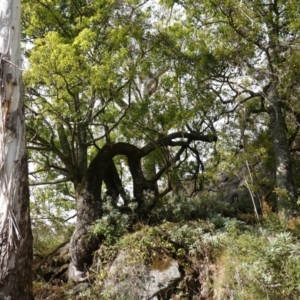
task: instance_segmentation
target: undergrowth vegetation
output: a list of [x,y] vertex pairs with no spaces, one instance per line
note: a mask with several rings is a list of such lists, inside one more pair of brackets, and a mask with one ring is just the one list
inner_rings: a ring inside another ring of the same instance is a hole
[[[141,265],[152,268],[156,257],[161,255],[169,257],[178,261],[182,269],[182,279],[177,283],[174,293],[181,299],[205,299],[200,297],[203,287],[206,286],[210,299],[222,300],[231,299],[238,300],[271,299],[296,300],[300,298],[300,244],[298,240],[300,229],[300,218],[292,218],[288,220],[270,211],[254,223],[252,215],[240,217],[225,217],[228,207],[227,203],[219,203],[215,206],[207,199],[200,199],[181,196],[173,199],[166,199],[164,205],[154,210],[147,224],[138,221],[134,207],[128,214],[123,214],[108,201],[105,207],[104,215],[91,229],[91,234],[98,234],[104,236],[104,241],[99,249],[94,255],[94,262],[89,273],[89,283],[87,288],[75,293],[70,284],[57,287],[62,295],[60,299],[102,299],[106,300],[119,299],[139,299],[137,287],[140,285]],[[121,253],[126,253],[126,268],[119,269],[113,280],[113,286],[109,283],[109,270],[115,259]],[[47,288],[36,283],[36,292]],[[129,286],[123,280],[134,277]],[[190,281],[196,282],[196,287],[190,288]],[[37,300],[46,298],[35,297]]]
[[259,234],[252,232],[237,232],[228,235],[227,245],[219,258],[218,267],[221,271],[222,275],[216,282],[223,295],[221,299],[242,299],[246,300],[263,299],[299,299],[300,295],[300,262],[299,258],[300,252],[300,246],[297,240],[288,232],[284,232],[273,235]]
[[[119,219],[119,226],[115,215],[106,216],[95,225],[94,232],[103,234],[108,238],[95,255],[93,281],[91,287],[77,295],[75,299],[99,299],[99,295],[105,300],[118,299],[128,299],[128,288],[132,294],[132,299],[137,299],[132,286],[128,287],[122,285],[122,294],[117,287],[128,274],[114,279],[115,287],[106,285],[107,277],[107,268],[121,251],[125,251],[130,258],[126,261],[131,265],[130,272],[139,280],[138,262],[142,262],[147,266],[151,268],[155,256],[163,254],[173,258],[180,262],[185,275],[176,287],[175,293],[182,299],[200,299],[201,286],[208,286],[211,299],[221,300],[228,299],[244,300],[265,299],[272,299],[295,300],[300,298],[300,245],[298,240],[299,226],[299,220],[295,218],[289,221],[279,218],[277,214],[271,213],[261,218],[259,223],[255,224],[223,216],[217,213],[201,219],[188,220],[184,217],[192,218],[190,212],[196,213],[194,209],[196,204],[188,200],[180,205],[181,201],[177,201],[178,211],[182,211],[183,207],[188,208],[185,214],[178,214],[175,222],[166,221],[171,215],[176,217],[176,211],[172,205],[168,206],[171,211],[164,210],[164,220],[159,224],[151,226],[146,224],[139,224],[133,229],[129,224],[130,216]],[[190,291],[187,274],[198,282],[197,290]],[[196,216],[204,215],[204,211],[198,211]],[[201,283],[198,274],[202,274]],[[203,278],[203,270],[206,275]],[[197,208],[202,205],[198,203]]]

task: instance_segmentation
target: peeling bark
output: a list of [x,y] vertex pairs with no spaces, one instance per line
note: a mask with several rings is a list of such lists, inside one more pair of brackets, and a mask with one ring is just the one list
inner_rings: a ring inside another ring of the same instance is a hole
[[32,236],[30,224],[28,178],[24,117],[21,72],[20,67],[21,63],[20,46],[20,0],[0,1],[0,87],[1,91],[0,96],[0,206],[0,299],[17,299],[24,300],[33,299],[32,292],[32,272],[31,268],[32,256]]

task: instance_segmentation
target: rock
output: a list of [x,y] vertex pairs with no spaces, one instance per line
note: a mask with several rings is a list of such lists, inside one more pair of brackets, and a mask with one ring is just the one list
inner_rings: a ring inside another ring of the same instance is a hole
[[125,251],[121,251],[111,266],[102,292],[102,296],[108,296],[115,299],[146,300],[151,299],[156,300],[167,293],[171,293],[177,282],[181,279],[181,275],[179,271],[179,265],[177,261],[163,254],[156,254],[151,265],[147,266],[133,255]]
[[74,297],[79,294],[85,291],[90,288],[90,285],[87,283],[80,283],[78,284],[74,287],[70,293],[72,296],[73,297]]
[[230,175],[225,172],[223,172],[216,175],[216,182],[213,184],[204,188],[204,190],[209,192],[209,197],[218,201],[226,203],[232,208],[238,212],[247,213],[253,213],[253,199],[255,202],[256,208],[259,213],[261,210],[261,204],[257,196],[257,193],[250,194],[246,183],[243,176],[239,177],[238,176]]
[[147,287],[146,292],[145,299],[152,299],[153,295],[165,294],[165,292],[171,288],[181,279],[181,275],[179,271],[179,265],[177,261],[165,255],[157,254],[154,259],[149,273],[149,277],[147,279],[146,285]]

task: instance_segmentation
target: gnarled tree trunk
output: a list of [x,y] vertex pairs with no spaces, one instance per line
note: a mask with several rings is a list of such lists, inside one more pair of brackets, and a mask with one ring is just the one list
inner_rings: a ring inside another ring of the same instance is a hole
[[[135,212],[139,217],[139,219],[147,219],[152,208],[154,207],[159,196],[157,182],[172,163],[176,163],[192,141],[197,140],[207,142],[213,142],[217,140],[216,135],[204,135],[200,133],[185,133],[180,131],[172,133],[159,139],[155,142],[151,142],[143,147],[139,148],[132,144],[121,142],[103,146],[95,157],[91,162],[80,184],[76,184],[77,217],[77,221],[75,230],[71,240],[70,250],[72,261],[69,268],[69,279],[80,281],[85,279],[84,272],[92,261],[94,251],[98,249],[101,237],[91,236],[89,232],[91,225],[98,219],[102,217],[102,201],[103,197],[101,193],[102,184],[105,183],[107,190],[106,194],[117,201],[119,194],[123,197],[125,192],[122,186],[122,183],[113,161],[114,157],[119,155],[126,156],[133,185],[133,195],[138,206]],[[159,147],[165,147],[168,146],[179,146],[179,149],[173,159],[164,166],[151,178],[146,178],[142,170],[141,159]],[[153,196],[150,201],[145,201],[144,193],[149,190]],[[180,138],[184,140],[177,143],[173,141]]]
[[32,292],[32,273],[31,269],[32,255],[32,236],[30,224],[29,209],[29,200],[28,179],[24,115],[21,74],[20,65],[21,65],[20,46],[20,0],[0,0],[0,86],[1,90],[0,97],[0,206],[0,299],[17,299],[24,300],[33,299]]
[[153,186],[155,186],[145,179],[141,170],[141,150],[134,146],[126,143],[116,143],[118,144],[107,145],[103,147],[92,161],[81,183],[77,187],[76,195],[77,207],[77,221],[75,230],[71,239],[70,254],[71,252],[72,263],[70,264],[68,278],[77,281],[81,281],[85,279],[84,272],[92,262],[93,252],[98,249],[101,237],[92,236],[89,231],[92,224],[98,219],[102,218],[102,202],[101,187],[104,182],[107,188],[107,195],[117,200],[118,196],[123,193],[120,179],[113,163],[113,157],[120,154],[127,156],[131,175],[132,175],[134,187],[134,195],[138,202],[140,207],[142,206],[143,191]]

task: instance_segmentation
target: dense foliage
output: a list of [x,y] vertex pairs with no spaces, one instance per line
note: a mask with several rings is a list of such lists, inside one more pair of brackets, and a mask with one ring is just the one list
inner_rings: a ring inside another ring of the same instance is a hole
[[[125,233],[134,232],[137,224],[159,225],[165,222],[182,222],[209,218],[221,221],[223,217],[237,217],[247,222],[261,224],[261,214],[279,212],[281,221],[298,215],[299,161],[299,139],[300,117],[298,72],[300,65],[299,55],[300,5],[296,0],[240,1],[210,0],[197,1],[79,0],[24,0],[23,5],[23,35],[27,68],[24,74],[30,171],[32,190],[32,214],[36,253],[44,254],[71,236],[71,255],[74,266],[80,273],[92,260],[92,254],[102,242],[117,243]],[[280,288],[276,290],[278,266],[274,266],[274,276],[264,274],[274,258],[266,263],[256,249],[249,248],[256,261],[250,271],[254,281],[263,282],[263,286],[250,285],[243,291],[238,290],[244,285],[244,272],[252,262],[240,259],[239,282],[226,282],[229,291],[234,290],[234,299],[249,299],[287,297]],[[278,255],[293,255],[296,251],[293,247],[282,254],[281,243],[292,244],[293,236],[285,233],[267,237],[257,237],[252,233],[246,233],[236,239],[238,244],[253,239],[260,241],[265,238],[269,241],[261,251],[268,254],[275,247]],[[48,226],[58,239],[52,242],[47,233]],[[267,269],[256,271],[255,264],[264,265]],[[241,294],[247,291],[252,294],[250,298]],[[227,248],[224,255],[233,255]],[[226,273],[233,267],[228,264]],[[242,249],[238,248],[237,260]]]

